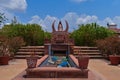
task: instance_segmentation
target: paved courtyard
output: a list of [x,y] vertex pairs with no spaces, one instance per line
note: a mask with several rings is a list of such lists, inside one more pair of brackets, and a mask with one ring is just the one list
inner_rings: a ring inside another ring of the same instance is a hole
[[[110,62],[106,60],[92,59],[90,60],[89,69],[91,70],[98,75],[102,77],[106,80],[120,80],[120,65],[116,66],[110,65]],[[100,78],[100,80],[101,80],[101,79]]]
[[15,59],[10,61],[9,60],[9,65],[7,65],[1,66],[0,64],[0,80],[10,80],[16,76],[24,70],[26,69],[26,60],[24,59]]
[[[89,68],[94,74],[96,78],[94,79],[97,80],[120,80],[120,65],[116,66],[109,65],[109,61],[100,59],[91,59],[89,64]],[[9,65],[1,66],[0,64],[0,80],[10,80],[12,79],[20,73],[24,71],[25,70],[27,66],[26,65],[26,60],[24,59],[14,59],[16,60],[11,60],[9,63]],[[72,79],[59,79],[60,80],[74,80]],[[86,79],[73,79],[76,80],[88,80]],[[34,79],[37,80],[41,80],[41,79]],[[53,80],[57,80],[57,79],[53,79]],[[43,78],[42,80],[45,80]],[[51,80],[50,78],[49,80]]]

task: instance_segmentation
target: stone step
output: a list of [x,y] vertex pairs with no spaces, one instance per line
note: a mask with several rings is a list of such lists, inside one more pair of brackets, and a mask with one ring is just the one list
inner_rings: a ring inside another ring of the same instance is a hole
[[72,48],[77,49],[99,49],[97,47],[93,47],[83,46],[75,46]]
[[[79,54],[86,55],[101,55],[101,53],[97,52],[90,52],[92,53],[88,52],[90,53],[81,53]],[[77,53],[72,53],[75,55],[80,55]]]
[[[90,59],[103,59],[105,58],[101,55],[95,55],[97,56],[93,55],[89,55]],[[77,58],[80,56],[76,55],[74,56]]]
[[26,47],[21,47],[21,49],[44,49],[44,46],[24,46]]
[[91,57],[89,58],[98,59],[103,58],[103,57],[97,47],[93,47],[83,46],[74,46],[73,48],[75,49],[73,51],[75,56],[79,56],[78,52],[80,52],[80,54],[85,55],[87,55]]
[[33,51],[38,52],[44,52],[44,49],[29,49],[25,48],[27,49],[20,49],[17,51],[22,52],[28,52],[32,51],[35,52]]
[[89,53],[94,52],[99,52],[99,50],[75,50],[72,52],[91,52]]
[[42,52],[17,52],[16,55],[29,55],[34,54],[41,55],[45,54]]
[[[29,55],[15,55],[14,58],[19,59],[25,59],[31,56]],[[37,55],[38,58],[41,58],[43,56],[39,56]]]
[[35,54],[39,56],[40,57],[42,57],[44,54],[44,46],[24,46],[26,47],[21,47],[15,55],[15,58],[21,59],[25,59],[27,57],[32,56],[30,55]]

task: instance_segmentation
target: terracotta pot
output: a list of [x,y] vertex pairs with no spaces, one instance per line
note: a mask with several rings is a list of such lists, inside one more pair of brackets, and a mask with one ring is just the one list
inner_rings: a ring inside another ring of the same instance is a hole
[[35,68],[37,63],[37,57],[30,57],[25,60],[27,60],[27,64],[28,68]]
[[118,65],[120,60],[119,61],[119,56],[117,55],[109,55],[109,59],[110,59],[112,65]]
[[2,65],[1,56],[0,57],[0,65]]
[[87,56],[83,57],[78,58],[79,68],[83,69],[87,69],[89,61],[89,57]]
[[118,56],[119,58],[119,65],[120,63],[120,55]]
[[0,59],[0,64],[3,65],[8,65],[9,60],[9,56],[1,56]]

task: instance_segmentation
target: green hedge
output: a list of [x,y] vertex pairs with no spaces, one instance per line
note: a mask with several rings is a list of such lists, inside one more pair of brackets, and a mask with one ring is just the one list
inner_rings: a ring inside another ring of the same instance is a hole
[[114,32],[110,30],[109,30],[106,28],[95,23],[90,23],[92,24],[87,24],[83,25],[85,24],[79,25],[79,28],[78,29],[73,31],[71,34],[71,38],[73,38],[75,42],[75,45],[88,46],[94,46],[95,44],[95,40],[102,39],[103,39],[114,34]]
[[44,32],[41,27],[40,25],[34,24],[25,24],[27,25],[23,24],[9,24],[11,25],[6,25],[2,28],[2,32],[9,37],[13,37],[20,36],[23,38],[26,43],[26,45],[43,45],[44,37]]

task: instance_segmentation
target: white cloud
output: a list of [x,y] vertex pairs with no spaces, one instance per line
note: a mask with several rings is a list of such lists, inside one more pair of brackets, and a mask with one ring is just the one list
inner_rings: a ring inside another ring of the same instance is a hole
[[5,8],[0,7],[0,12],[3,13],[5,13],[3,14],[7,17],[5,18],[12,19],[13,18],[13,14],[4,9]]
[[4,16],[8,19],[5,21],[5,25],[7,23],[10,23],[14,16],[14,14],[9,12],[3,8],[1,6],[0,8],[0,13],[4,13]]
[[[41,25],[43,29],[48,31],[52,31],[52,27],[51,26],[54,20],[56,20],[57,23],[58,19],[55,17],[50,16],[48,15],[43,19],[42,19],[37,15],[33,16],[32,19],[27,23],[35,23]],[[56,25],[55,24],[55,26],[56,26]]]
[[42,22],[42,20],[38,15],[34,15],[33,17],[32,15],[32,20],[28,22],[31,23],[38,23],[38,24]]
[[44,26],[44,22],[38,15],[34,15],[34,17],[33,15],[31,19],[28,23],[32,24],[33,23],[41,25],[43,28],[46,28],[45,24]]
[[98,21],[98,17],[94,15],[92,16],[88,15],[86,16],[82,16],[78,18],[76,23],[79,24],[84,24],[88,23],[97,22]]
[[31,18],[33,19],[28,22],[31,23],[36,23],[40,24],[43,28],[44,30],[51,31],[52,29],[51,24],[52,26],[53,21],[56,20],[55,26],[56,30],[58,25],[59,20],[61,20],[64,28],[66,27],[65,22],[65,20],[67,20],[69,25],[69,31],[71,31],[75,29],[77,29],[79,24],[85,24],[97,22],[96,23],[102,26],[107,26],[107,23],[115,23],[119,26],[117,27],[120,28],[120,16],[115,16],[114,18],[106,17],[105,19],[101,20],[95,15],[87,15],[83,14],[79,15],[78,14],[73,12],[70,12],[66,14],[65,15],[63,18],[59,19],[56,17],[55,17],[48,15],[43,19],[42,19],[38,16],[36,15]]
[[[72,12],[70,12],[66,14],[65,15],[61,20],[64,22],[66,19],[68,21],[69,25],[69,31],[71,31],[77,26],[76,22],[79,17],[76,13]],[[65,27],[65,22],[64,25]]]
[[50,16],[51,15],[47,15],[44,20],[44,23],[42,24],[46,25],[46,30],[51,31],[52,31],[52,30],[51,26],[54,20],[56,21],[55,25],[56,27],[56,23],[59,21],[58,18]]
[[26,10],[27,6],[26,0],[0,0],[0,12],[3,13],[4,13],[4,14],[8,20],[7,21],[6,23],[10,23],[14,16],[15,16],[14,12],[24,12]]
[[26,0],[0,0],[0,7],[1,7],[8,10],[19,11],[25,11],[27,7],[27,5]]
[[113,22],[114,22],[120,26],[120,16],[116,16],[113,18]]
[[77,13],[72,12],[68,13],[61,19],[63,20],[67,20],[69,24],[69,28],[70,26],[69,31],[73,31],[71,30],[78,28],[78,25],[81,24],[85,24],[89,23],[98,22],[98,17],[94,15],[91,15],[93,16],[83,14],[79,15]]

